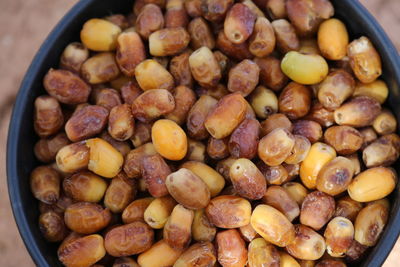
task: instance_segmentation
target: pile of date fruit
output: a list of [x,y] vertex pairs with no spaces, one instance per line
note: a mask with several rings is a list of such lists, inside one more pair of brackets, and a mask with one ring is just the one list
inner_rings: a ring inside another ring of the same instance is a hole
[[351,41],[344,23],[334,17],[334,6],[327,0],[136,0],[126,15],[118,14],[87,20],[82,27],[79,42],[70,43],[61,54],[59,67],[49,70],[42,81],[47,94],[37,97],[34,106],[34,129],[39,138],[33,150],[41,164],[32,171],[30,181],[33,194],[40,202],[39,227],[45,239],[56,244],[59,261],[67,267],[103,266],[184,267],[220,266],[227,267],[297,266],[340,267],[362,260],[369,248],[376,245],[388,220],[391,205],[387,197],[396,188],[397,174],[390,166],[399,158],[400,138],[396,133],[397,122],[392,112],[383,106],[389,94],[388,86],[379,77],[382,72],[380,55],[365,35]]

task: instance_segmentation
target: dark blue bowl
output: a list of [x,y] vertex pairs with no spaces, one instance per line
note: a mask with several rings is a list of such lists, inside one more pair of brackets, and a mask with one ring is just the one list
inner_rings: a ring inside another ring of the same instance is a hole
[[[39,213],[36,201],[30,192],[29,175],[31,171],[38,163],[33,154],[33,147],[37,139],[33,129],[33,104],[36,97],[44,93],[42,85],[42,79],[49,68],[58,66],[58,62],[61,54],[66,45],[73,41],[79,40],[79,32],[84,22],[89,18],[100,17],[115,13],[126,13],[131,10],[133,1],[123,0],[80,0],[64,17],[53,30],[41,47],[30,66],[22,83],[15,103],[9,129],[7,152],[7,168],[8,188],[14,216],[23,240],[34,262],[39,266],[61,266],[56,254],[57,246],[53,244],[46,242],[39,231],[38,222]],[[389,106],[400,120],[400,61],[397,51],[381,27],[362,5],[357,0],[331,0],[335,6],[336,16],[345,22],[352,38],[357,38],[364,34],[370,38],[381,55],[383,64],[383,78],[387,83],[390,89]],[[393,246],[400,232],[400,198],[399,187],[391,194],[392,208],[388,223],[383,234],[378,243],[371,251],[363,262],[357,266],[374,267],[382,265]]]

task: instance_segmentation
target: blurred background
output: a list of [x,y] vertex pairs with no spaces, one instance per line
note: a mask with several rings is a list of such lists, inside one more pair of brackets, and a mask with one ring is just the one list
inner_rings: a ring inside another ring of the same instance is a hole
[[[34,265],[21,240],[12,215],[7,192],[5,161],[6,142],[8,126],[12,108],[19,86],[24,74],[37,50],[50,31],[65,13],[78,1],[76,0],[0,0],[0,92],[0,152],[0,199],[0,267],[29,267]],[[397,13],[400,9],[400,0],[360,0],[378,20],[400,51],[400,17]],[[396,267],[400,261],[400,240],[395,247],[383,267]]]

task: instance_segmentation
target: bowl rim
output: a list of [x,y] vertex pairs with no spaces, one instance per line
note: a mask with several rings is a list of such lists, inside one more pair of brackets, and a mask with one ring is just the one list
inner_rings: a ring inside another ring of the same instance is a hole
[[[93,2],[85,0],[80,0],[68,11],[50,32],[34,57],[24,76],[19,88],[10,119],[7,141],[6,164],[7,186],[13,215],[20,235],[26,248],[35,264],[39,266],[48,266],[48,262],[41,252],[35,239],[28,225],[28,219],[22,209],[22,202],[19,190],[19,180],[14,179],[18,177],[17,170],[17,153],[19,130],[21,127],[22,122],[17,115],[21,114],[24,108],[24,104],[29,95],[29,89],[34,79],[39,74],[39,68],[46,59],[48,49],[52,47],[57,39],[60,38],[62,33],[77,16]],[[388,53],[395,56],[384,64],[390,65],[394,72],[394,78],[400,87],[400,58],[397,50],[383,29],[373,16],[359,1],[349,0],[335,0],[350,2],[354,7],[354,11],[360,16],[364,18],[365,23],[367,23],[373,34],[385,44],[384,50]],[[363,264],[368,267],[381,266],[391,251],[400,233],[400,223],[400,208],[395,215],[391,219],[380,239],[386,241],[378,243],[379,248],[365,258],[369,261]],[[389,232],[385,230],[390,229],[395,231]],[[369,260],[372,256],[373,260]]]
[[57,39],[60,38],[62,33],[75,18],[86,8],[91,4],[91,1],[81,0],[73,6],[69,10],[54,27],[47,36],[34,57],[24,76],[19,88],[10,119],[7,141],[6,170],[8,192],[14,218],[20,235],[29,254],[34,262],[38,266],[49,266],[47,260],[41,252],[37,243],[29,227],[28,219],[22,209],[22,201],[18,186],[14,186],[20,182],[11,180],[18,177],[17,170],[17,163],[18,131],[21,127],[22,122],[17,115],[22,114],[24,107],[24,103],[29,94],[29,89],[34,79],[39,73],[39,68],[45,60],[47,55],[46,51],[52,47]]

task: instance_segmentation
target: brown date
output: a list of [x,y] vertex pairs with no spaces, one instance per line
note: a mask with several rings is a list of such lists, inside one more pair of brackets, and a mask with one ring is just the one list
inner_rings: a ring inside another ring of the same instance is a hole
[[247,251],[244,240],[242,239],[240,235],[236,229],[227,230],[217,233],[216,239],[218,250],[218,261],[222,266],[227,267],[240,267],[245,265],[247,261]]
[[141,94],[143,93],[143,91],[135,80],[131,81],[130,81],[122,86],[120,90],[121,96],[123,100],[124,103],[131,105],[136,98]]
[[92,265],[104,257],[106,253],[104,246],[104,240],[102,236],[97,234],[90,235],[86,236],[81,236],[73,232],[70,236],[65,239],[58,249],[57,253],[59,259],[65,266],[72,267],[90,266]]
[[228,39],[230,41],[235,44],[241,44],[245,42],[249,38],[253,31],[256,18],[255,14],[245,5],[241,3],[235,3],[229,10],[225,18],[224,25],[224,32]]
[[103,107],[95,105],[89,105],[75,112],[72,116],[67,122],[65,126],[65,130],[68,137],[71,141],[75,142],[83,140],[94,136],[102,131],[106,126],[107,121],[109,113],[107,109]]
[[237,60],[241,60],[248,59],[252,58],[253,56],[249,51],[247,43],[236,44],[230,41],[222,30],[218,34],[216,42],[216,47],[227,56]]
[[131,110],[130,105],[126,104],[122,104],[112,108],[109,114],[108,131],[113,138],[118,141],[124,141],[129,139],[133,134],[135,130],[135,124]]
[[62,132],[50,138],[43,138],[41,139],[35,144],[34,151],[36,158],[42,162],[47,163],[54,161],[57,153],[61,148],[69,144],[70,142],[65,133],[63,132]]
[[85,202],[78,202],[67,207],[65,211],[64,217],[65,223],[69,229],[75,232],[83,234],[89,234],[97,232],[106,227],[110,223],[111,219],[111,213],[109,209],[104,209],[101,205],[93,203]]
[[209,134],[204,124],[205,121],[210,111],[214,109],[218,102],[215,98],[207,95],[202,95],[194,104],[190,110],[186,121],[186,125],[188,132],[189,136],[194,139],[199,140],[207,138]]
[[135,25],[136,32],[137,31],[144,40],[148,39],[151,33],[163,28],[164,26],[164,17],[161,10],[159,6],[151,3],[144,5],[137,17]]
[[146,58],[146,52],[145,47],[138,33],[133,31],[124,32],[119,35],[117,39],[117,44],[116,61],[119,67],[124,74],[129,77],[133,77],[135,73],[136,66]]
[[111,255],[115,257],[127,256],[140,253],[150,248],[153,243],[154,235],[154,231],[144,222],[137,221],[126,225],[118,226],[108,231],[105,237],[104,244],[106,251]]
[[300,135],[305,137],[312,143],[314,143],[318,141],[322,138],[322,134],[323,134],[321,125],[314,121],[310,120],[299,120],[293,123],[293,129],[292,133],[296,135]]
[[230,92],[237,92],[241,93],[244,97],[248,96],[255,88],[258,85],[260,69],[257,64],[250,60],[245,59],[230,69],[229,73],[229,77],[227,87]]
[[165,118],[173,121],[180,125],[182,125],[186,120],[189,112],[192,107],[196,101],[196,97],[194,91],[188,87],[184,86],[185,85],[180,85],[175,88],[173,96],[174,96],[175,102],[175,109],[171,112],[166,115]]
[[234,157],[241,158],[246,158],[251,159],[256,156],[259,139],[260,125],[258,121],[254,119],[245,119],[232,133],[229,140],[228,146],[230,154]]
[[283,73],[280,66],[281,64],[281,60],[275,57],[270,55],[262,58],[255,58],[254,61],[260,68],[260,75],[259,79],[261,84],[275,91],[279,91],[286,85],[288,81],[288,77]]
[[99,92],[95,94],[95,104],[99,106],[101,106],[105,108],[109,111],[114,107],[122,104],[121,97],[118,91],[114,89],[106,88],[104,88],[97,91]]
[[46,212],[41,214],[39,218],[39,228],[42,234],[48,242],[59,242],[63,240],[66,236],[68,232],[68,231],[64,223],[64,219],[61,214],[59,214],[53,211],[48,211]]
[[212,199],[206,209],[206,214],[211,223],[216,226],[222,228],[236,228],[244,226],[250,223],[251,210],[251,206],[249,201],[243,198],[237,196],[221,195]]
[[89,85],[78,76],[71,72],[66,70],[60,70],[50,69],[47,73],[44,78],[43,84],[47,92],[52,96],[62,103],[67,104],[78,104],[87,102],[91,89]]
[[175,106],[175,101],[173,95],[165,89],[151,89],[146,91],[134,100],[132,107],[132,113],[134,117],[143,122],[148,122],[153,120],[161,116],[169,113],[174,110]]
[[31,190],[35,198],[47,204],[52,204],[56,203],[59,198],[60,194],[60,176],[57,171],[50,167],[46,166],[39,166],[34,169],[31,173],[30,178],[30,184]]
[[148,190],[150,194],[154,197],[160,197],[164,196],[168,194],[167,188],[165,184],[166,177],[172,172],[170,168],[165,161],[159,154],[155,154],[150,156],[144,157],[142,163],[142,176],[145,181]]
[[188,52],[184,52],[174,57],[170,60],[169,67],[169,71],[174,78],[176,85],[182,85],[191,88],[193,84],[193,79],[189,65],[189,59],[190,53]]
[[316,230],[321,229],[330,219],[333,215],[335,211],[335,202],[334,198],[322,192],[318,191],[315,191],[308,194],[304,200],[301,207],[300,218],[300,222],[304,225],[309,226]]
[[55,98],[51,96],[44,95],[36,98],[34,103],[35,107],[34,116],[34,128],[36,133],[41,137],[47,137],[52,135],[56,133],[60,130],[64,123],[64,116],[62,112],[61,107],[59,103]]
[[299,84],[294,82],[291,82],[286,86],[282,92],[279,97],[279,111],[287,116],[291,119],[298,119],[306,115],[310,109],[311,103],[311,93],[308,87]]
[[104,203],[105,207],[110,209],[114,213],[118,213],[122,212],[135,197],[137,189],[136,181],[132,179],[127,178],[127,177],[122,171],[117,176],[112,179],[105,193],[104,199]]

